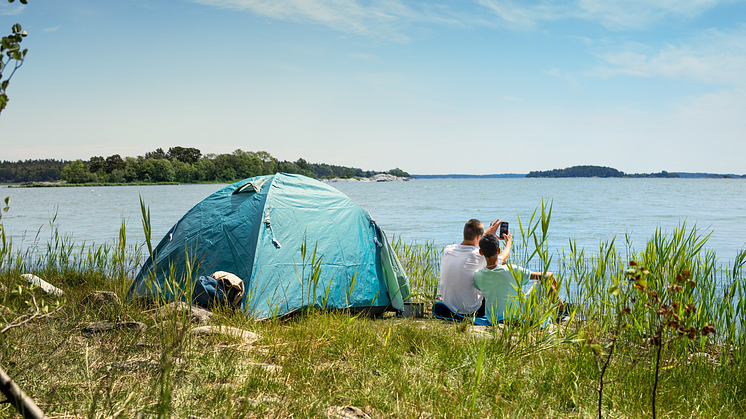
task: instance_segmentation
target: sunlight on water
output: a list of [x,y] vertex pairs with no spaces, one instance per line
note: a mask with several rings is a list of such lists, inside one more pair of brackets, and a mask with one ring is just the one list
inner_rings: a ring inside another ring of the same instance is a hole
[[[463,223],[471,217],[486,221],[498,218],[509,222],[512,230],[518,231],[518,214],[525,224],[542,199],[552,200],[554,204],[550,229],[550,246],[555,250],[568,244],[570,238],[593,253],[600,242],[616,236],[620,245],[626,232],[638,246],[643,246],[658,225],[670,232],[683,221],[713,233],[707,245],[722,259],[730,259],[746,242],[746,182],[739,180],[681,179],[525,179],[431,179],[406,182],[356,183],[330,183],[366,209],[388,234],[401,236],[403,240],[422,243],[430,239],[440,246],[460,241]],[[29,247],[37,235],[42,245],[50,235],[49,222],[56,213],[60,232],[72,235],[76,242],[97,243],[110,242],[117,237],[122,218],[127,222],[128,241],[143,240],[139,202],[140,194],[151,210],[154,241],[158,241],[190,208],[225,185],[201,185],[50,188],[2,188],[0,195],[11,197],[10,211],[4,215],[3,222],[16,246]]]

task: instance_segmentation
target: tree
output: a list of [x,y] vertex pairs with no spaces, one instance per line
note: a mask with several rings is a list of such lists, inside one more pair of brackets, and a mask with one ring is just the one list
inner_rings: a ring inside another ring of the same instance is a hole
[[193,164],[199,160],[201,156],[201,150],[194,148],[186,148],[177,146],[169,148],[168,153],[169,159],[175,159],[181,162]]
[[125,170],[125,163],[119,154],[116,154],[111,156],[107,157],[104,163],[104,169],[107,173],[111,173],[115,170]]
[[91,182],[93,175],[89,172],[84,163],[80,160],[75,160],[77,161],[72,162],[63,168],[61,178],[69,183],[84,183]]
[[155,151],[151,152],[147,152],[145,155],[145,159],[168,159],[169,157],[166,152],[164,152],[162,148],[157,148]]
[[99,171],[104,169],[105,165],[105,160],[103,156],[95,156],[90,158],[89,163],[89,170],[91,173],[95,173]]
[[[26,55],[28,51],[27,49],[20,50],[20,44],[27,35],[27,32],[23,30],[20,24],[17,23],[12,26],[10,35],[2,38],[0,45],[0,113],[4,110],[9,99],[6,93],[7,88],[11,79],[15,73],[23,64]],[[11,61],[14,61],[10,75],[3,79],[3,71],[7,68]],[[27,0],[20,0],[20,3],[27,4]],[[16,0],[7,0],[12,3]]]

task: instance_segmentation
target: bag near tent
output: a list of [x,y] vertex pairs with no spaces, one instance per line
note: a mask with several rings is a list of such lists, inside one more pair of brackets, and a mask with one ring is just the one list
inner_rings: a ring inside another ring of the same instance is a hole
[[243,281],[244,295],[233,305],[258,319],[289,313],[306,307],[368,309],[375,313],[390,308],[402,311],[405,301],[409,301],[409,283],[400,263],[383,232],[364,209],[338,190],[321,182],[299,175],[278,173],[273,175],[250,178],[227,186],[211,195],[188,211],[161,240],[136,277],[129,291],[130,298],[160,298],[171,299],[201,297],[206,304],[214,304],[222,291],[221,302],[231,302],[224,289],[218,290],[219,276],[223,273],[233,274]]

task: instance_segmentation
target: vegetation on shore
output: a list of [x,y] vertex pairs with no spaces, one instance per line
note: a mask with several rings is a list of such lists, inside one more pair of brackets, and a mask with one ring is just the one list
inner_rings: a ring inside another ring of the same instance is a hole
[[525,177],[547,177],[551,178],[574,177],[598,177],[602,178],[617,177],[634,177],[638,178],[642,177],[665,178],[679,178],[679,174],[663,171],[658,173],[642,174],[628,174],[613,168],[602,166],[585,165],[581,166],[574,166],[563,169],[555,169],[547,171],[531,171]]
[[[33,309],[31,295],[42,308],[61,303],[61,310],[1,334],[2,366],[50,417],[322,417],[336,406],[356,406],[371,417],[591,417],[601,415],[605,417],[742,417],[746,412],[746,378],[742,373],[745,358],[746,282],[743,273],[746,250],[742,250],[728,266],[722,267],[698,230],[684,225],[670,234],[659,230],[637,253],[628,240],[624,256],[617,252],[614,241],[602,243],[593,255],[571,244],[564,255],[549,255],[547,243],[551,207],[545,205],[532,218],[519,221],[511,261],[538,270],[555,264],[560,288],[575,308],[572,317],[559,324],[541,322],[556,315],[557,304],[536,301],[524,294],[523,316],[531,321],[490,327],[390,316],[374,319],[343,310],[334,312],[308,311],[259,323],[243,314],[217,308],[211,323],[250,330],[262,336],[253,344],[224,334],[202,337],[190,333],[189,314],[156,315],[161,301],[142,306],[125,300],[143,248],[127,241],[125,225],[115,243],[80,247],[54,230],[46,245],[22,253],[2,236],[0,282],[6,287],[0,291],[4,325]],[[440,249],[430,243],[417,245],[394,240],[395,248],[409,275],[416,299],[430,304],[436,297]],[[97,334],[83,334],[83,327],[97,321],[137,321],[149,326],[145,332],[123,329]],[[66,291],[64,298],[51,297],[19,280],[20,275],[30,271]],[[84,297],[96,289],[115,292],[124,303],[96,308],[84,303]],[[13,417],[11,405],[0,406],[1,416]]]
[[27,182],[51,182],[61,180],[71,184],[130,184],[231,182],[256,176],[273,174],[279,172],[299,174],[318,179],[331,178],[364,178],[383,173],[409,178],[409,174],[398,168],[383,172],[367,171],[357,168],[319,163],[310,163],[301,158],[294,162],[278,160],[265,151],[249,152],[238,149],[229,154],[212,154],[202,155],[201,151],[195,148],[186,148],[177,146],[164,150],[159,148],[142,156],[123,158],[117,154],[107,157],[95,156],[86,161],[29,160],[16,162],[3,161],[0,165],[0,183]]

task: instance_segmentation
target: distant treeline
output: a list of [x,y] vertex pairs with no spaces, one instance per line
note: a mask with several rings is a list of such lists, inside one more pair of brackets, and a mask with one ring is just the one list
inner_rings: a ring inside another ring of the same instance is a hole
[[309,163],[301,158],[294,162],[277,160],[265,151],[249,152],[239,149],[229,154],[202,154],[200,150],[195,148],[172,147],[165,151],[159,148],[142,156],[123,158],[117,154],[106,157],[95,156],[86,161],[29,160],[14,162],[3,162],[0,166],[0,182],[10,183],[50,181],[63,180],[73,184],[88,183],[129,183],[172,182],[185,183],[208,182],[230,182],[256,176],[272,174],[279,172],[299,174],[318,179],[331,178],[369,177],[381,173],[407,177],[410,175],[398,168],[386,172],[366,171],[356,168],[318,163]]
[[0,183],[42,182],[47,181],[55,181],[60,180],[62,171],[65,166],[71,162],[67,161],[48,159],[42,160],[20,160],[16,162],[8,161],[4,161],[0,162]]
[[679,174],[663,171],[658,173],[642,174],[638,173],[634,174],[627,174],[614,168],[599,166],[586,165],[584,166],[575,166],[563,169],[557,169],[546,171],[531,171],[525,177],[532,177],[536,178],[541,177],[555,178],[572,177],[598,177],[602,178],[619,177],[630,177],[641,178],[645,177],[664,178],[679,178]]

